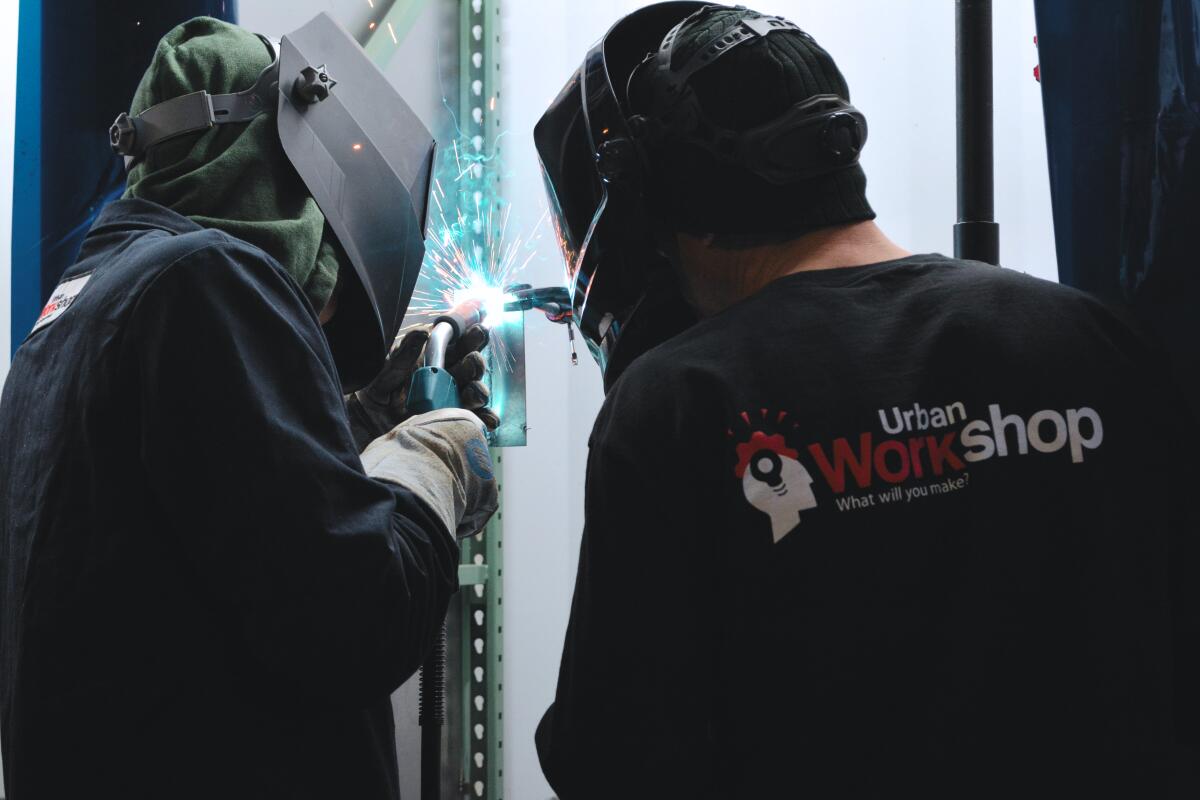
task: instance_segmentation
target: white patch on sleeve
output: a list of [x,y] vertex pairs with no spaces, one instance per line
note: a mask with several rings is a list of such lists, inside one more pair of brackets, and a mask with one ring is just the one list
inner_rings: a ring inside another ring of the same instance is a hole
[[91,277],[92,273],[85,274],[63,282],[56,287],[32,329],[31,334],[47,326],[59,317],[69,308]]

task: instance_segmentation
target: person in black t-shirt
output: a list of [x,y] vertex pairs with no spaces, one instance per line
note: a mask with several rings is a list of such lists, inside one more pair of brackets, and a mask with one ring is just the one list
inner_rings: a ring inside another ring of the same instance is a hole
[[590,440],[583,545],[556,697],[536,734],[543,770],[561,799],[625,797],[1189,797],[1175,760],[1195,742],[1197,606],[1194,530],[1181,518],[1192,427],[1160,377],[1155,349],[1122,315],[1078,291],[985,264],[906,252],[875,226],[857,156],[867,130],[831,57],[793,24],[742,9],[670,2],[622,19],[589,55],[535,131],[575,292],[575,319],[605,372],[607,396]]

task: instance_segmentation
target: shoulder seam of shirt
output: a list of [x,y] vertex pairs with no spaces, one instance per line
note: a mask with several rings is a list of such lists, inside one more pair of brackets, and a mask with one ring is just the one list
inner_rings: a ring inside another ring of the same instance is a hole
[[[218,241],[209,241],[176,257],[147,282],[132,305],[125,330],[129,330],[137,319],[146,298],[165,276],[178,272],[177,267],[183,262],[204,251],[215,250],[222,253],[242,249],[236,246],[247,244],[240,240],[214,229],[206,228],[202,231],[188,232],[193,233],[211,232],[218,235]],[[121,338],[121,349],[124,350],[126,344],[124,334]],[[280,270],[271,265],[274,273],[279,274]],[[311,306],[303,305],[311,313]],[[227,245],[236,245],[232,249]]]
[[[208,242],[178,256],[160,270],[158,274],[154,275],[140,291],[129,312],[128,318],[120,337],[120,346],[118,350],[118,371],[124,359],[125,343],[125,333],[130,329],[137,318],[142,307],[144,299],[158,283],[163,276],[173,271],[173,268],[181,262],[200,252],[207,250],[216,246],[214,242]],[[171,234],[172,238],[178,234]]]
[[175,258],[158,272],[143,288],[134,304],[130,314],[131,319],[136,316],[144,298],[159,282],[166,275],[173,272],[175,267],[182,262],[201,252],[211,249],[220,249],[217,243],[209,242],[184,253]]

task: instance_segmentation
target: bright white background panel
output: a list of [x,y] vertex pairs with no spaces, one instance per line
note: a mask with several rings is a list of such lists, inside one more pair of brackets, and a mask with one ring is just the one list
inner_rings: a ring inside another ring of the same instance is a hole
[[[529,448],[510,451],[506,461],[505,518],[505,772],[507,797],[538,800],[553,794],[541,776],[532,742],[535,725],[552,698],[575,573],[581,530],[587,436],[602,399],[598,372],[584,351],[579,368],[569,366],[564,331],[530,315],[528,323]],[[884,230],[912,251],[952,252],[952,226],[956,219],[954,61],[954,4],[948,0],[764,0],[749,3],[758,10],[785,15],[810,32],[834,56],[850,86],[853,100],[870,121],[870,137],[863,156],[870,198]],[[588,49],[619,16],[645,4],[626,0],[511,0],[502,6],[501,52],[507,197],[515,203],[514,220],[529,225],[540,217],[546,205],[531,137],[532,127]],[[1056,276],[1040,92],[1031,72],[1036,61],[1032,0],[1008,0],[995,4],[996,207],[1003,263],[1051,280]],[[551,237],[546,235],[523,280],[540,285],[562,281],[562,264]]]

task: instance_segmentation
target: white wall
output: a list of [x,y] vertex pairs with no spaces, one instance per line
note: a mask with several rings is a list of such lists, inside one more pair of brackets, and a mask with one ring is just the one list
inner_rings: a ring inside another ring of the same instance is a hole
[[[588,432],[602,399],[598,371],[583,351],[579,368],[569,367],[564,331],[530,316],[528,325],[529,447],[508,454],[505,505],[505,775],[507,797],[536,800],[552,796],[538,768],[532,737],[538,719],[552,698],[573,583],[582,523],[583,476]],[[870,138],[863,157],[869,197],[886,232],[910,250],[951,253],[955,218],[954,5],[950,0],[754,0],[752,8],[789,17],[815,36],[835,58],[850,84],[853,101],[870,119]],[[1053,280],[1056,276],[1040,94],[1031,72],[1036,60],[1032,0],[1006,0],[995,5],[996,203],[1003,263]],[[502,54],[506,166],[512,172],[505,190],[516,205],[515,219],[530,225],[546,206],[531,138],[533,125],[592,43],[621,15],[647,3],[634,0],[511,0],[503,5]],[[540,285],[561,281],[562,266],[551,238],[546,237],[524,280]]]

